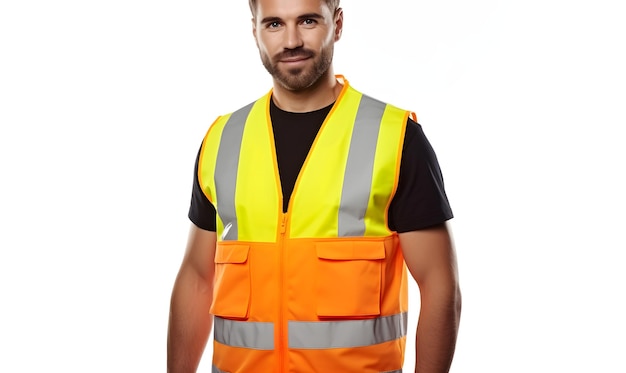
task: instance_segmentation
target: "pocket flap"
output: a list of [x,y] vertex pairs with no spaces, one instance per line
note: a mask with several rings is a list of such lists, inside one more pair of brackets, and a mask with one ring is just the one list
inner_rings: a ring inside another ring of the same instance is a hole
[[380,241],[362,241],[340,242],[320,242],[316,244],[316,251],[319,258],[333,260],[376,260],[385,258],[385,249],[384,242]]
[[249,247],[248,245],[217,245],[214,262],[217,263],[245,263],[248,257]]

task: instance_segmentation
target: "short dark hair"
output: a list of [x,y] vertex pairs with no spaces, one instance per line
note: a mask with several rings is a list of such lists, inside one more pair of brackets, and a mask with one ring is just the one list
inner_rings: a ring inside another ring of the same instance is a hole
[[[324,0],[329,8],[333,14],[336,12],[339,7],[340,0]],[[257,0],[249,0],[249,5],[251,12],[254,18],[256,16],[257,4]]]

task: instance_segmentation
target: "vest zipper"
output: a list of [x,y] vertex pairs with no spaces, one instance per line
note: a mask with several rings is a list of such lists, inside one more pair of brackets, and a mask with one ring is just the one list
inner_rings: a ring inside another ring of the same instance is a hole
[[279,250],[279,290],[280,300],[278,328],[278,334],[279,344],[278,348],[279,352],[279,372],[287,372],[287,346],[285,341],[286,333],[286,325],[287,323],[285,319],[286,312],[285,310],[286,306],[285,275],[285,239],[287,220],[287,213],[282,213],[281,218],[279,244],[278,248]]

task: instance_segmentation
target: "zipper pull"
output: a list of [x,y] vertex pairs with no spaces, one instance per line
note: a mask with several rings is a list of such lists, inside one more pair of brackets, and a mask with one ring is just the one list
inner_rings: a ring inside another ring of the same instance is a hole
[[280,226],[280,235],[285,234],[286,230],[286,214],[283,214]]

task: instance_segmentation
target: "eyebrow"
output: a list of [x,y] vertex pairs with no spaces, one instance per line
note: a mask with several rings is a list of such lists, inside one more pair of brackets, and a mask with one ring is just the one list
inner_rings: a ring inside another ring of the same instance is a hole
[[[298,20],[313,19],[323,19],[323,15],[316,13],[307,13],[297,17]],[[260,23],[263,24],[275,22],[279,22],[283,21],[280,17],[276,17],[275,16],[271,17],[266,17],[262,19]]]
[[323,17],[321,14],[315,13],[308,13],[298,17],[299,20],[310,19],[323,19]]

